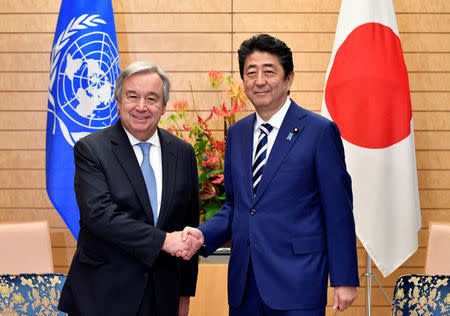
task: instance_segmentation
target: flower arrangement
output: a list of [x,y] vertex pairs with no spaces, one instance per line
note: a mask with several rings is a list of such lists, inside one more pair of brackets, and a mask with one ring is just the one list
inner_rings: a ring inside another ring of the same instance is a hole
[[[195,113],[194,118],[190,115],[186,115],[189,107],[188,102],[184,100],[178,101],[174,103],[175,112],[168,116],[162,123],[170,132],[184,139],[193,145],[195,152],[199,174],[199,184],[201,213],[203,216],[202,220],[206,221],[219,211],[225,200],[225,192],[223,180],[224,176],[224,162],[226,134],[228,127],[235,123],[237,113],[242,112],[243,106],[247,103],[247,98],[242,87],[236,84],[229,75],[224,81],[221,72],[211,70],[209,73],[209,80],[211,87],[215,89],[219,106],[213,106],[208,117],[204,118]],[[223,118],[224,126],[224,132],[223,139],[217,139],[209,128],[208,123],[214,116]],[[194,109],[196,108],[196,103],[191,86]],[[223,101],[224,95],[228,101]]]

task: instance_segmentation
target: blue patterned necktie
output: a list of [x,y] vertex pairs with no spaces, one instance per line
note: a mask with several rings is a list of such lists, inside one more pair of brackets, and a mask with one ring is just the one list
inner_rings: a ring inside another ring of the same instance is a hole
[[269,123],[264,123],[259,128],[261,132],[259,136],[255,154],[254,162],[252,168],[253,190],[253,194],[256,195],[257,188],[261,180],[263,168],[266,162],[267,143],[268,139],[268,135],[271,131],[273,127]]
[[157,210],[158,205],[157,204],[157,193],[156,180],[154,172],[151,166],[149,156],[149,152],[151,144],[146,142],[142,142],[137,144],[141,149],[143,154],[143,160],[140,167],[145,181],[152,210],[153,211],[154,225],[156,227],[158,215]]

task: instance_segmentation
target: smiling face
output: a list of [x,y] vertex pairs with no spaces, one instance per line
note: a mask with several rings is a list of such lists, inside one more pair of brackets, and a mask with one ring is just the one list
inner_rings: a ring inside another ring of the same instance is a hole
[[267,52],[255,51],[247,57],[244,65],[243,78],[244,86],[246,94],[254,106],[259,115],[266,121],[282,107],[286,100],[294,77],[294,72],[291,72],[285,80],[284,70],[277,56]]
[[136,73],[124,79],[122,89],[122,95],[120,100],[117,104],[122,124],[125,128],[129,132],[140,141],[146,141],[153,135],[157,128],[158,123],[161,117],[165,112],[166,107],[163,101],[164,92],[163,85],[163,81],[157,72],[149,73]]

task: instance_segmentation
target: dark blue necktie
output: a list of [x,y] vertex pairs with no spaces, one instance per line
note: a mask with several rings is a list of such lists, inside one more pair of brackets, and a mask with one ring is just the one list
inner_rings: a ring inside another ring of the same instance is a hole
[[146,142],[142,142],[137,144],[141,149],[143,154],[143,160],[140,167],[145,181],[152,210],[153,211],[154,225],[156,227],[158,215],[157,210],[158,205],[157,202],[157,191],[156,180],[155,175],[150,163],[149,155],[149,151],[151,144]]
[[261,180],[263,168],[266,162],[267,144],[268,139],[268,135],[271,131],[273,127],[269,123],[265,123],[260,126],[260,134],[258,138],[258,141],[256,149],[254,161],[252,169],[253,189],[253,194],[256,195],[257,188]]

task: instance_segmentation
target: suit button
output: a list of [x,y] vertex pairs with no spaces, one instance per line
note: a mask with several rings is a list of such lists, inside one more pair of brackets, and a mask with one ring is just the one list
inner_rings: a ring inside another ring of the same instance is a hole
[[250,245],[250,239],[247,239],[247,245]]
[[256,213],[256,212],[253,208],[250,212],[250,215],[254,216]]

